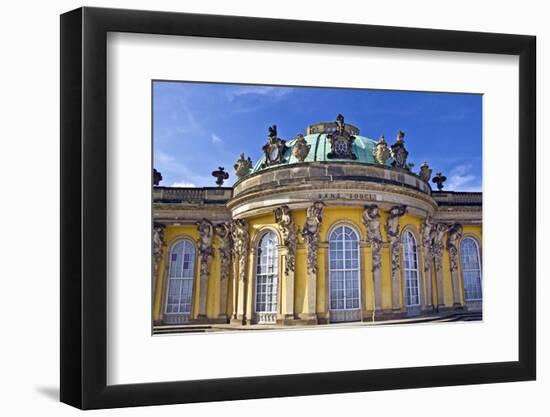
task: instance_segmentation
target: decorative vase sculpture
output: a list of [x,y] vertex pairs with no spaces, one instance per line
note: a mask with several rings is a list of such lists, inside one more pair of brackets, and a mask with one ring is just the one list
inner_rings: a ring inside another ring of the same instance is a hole
[[308,144],[306,140],[302,134],[298,134],[293,147],[292,152],[293,155],[298,161],[303,162],[306,158],[312,146]]

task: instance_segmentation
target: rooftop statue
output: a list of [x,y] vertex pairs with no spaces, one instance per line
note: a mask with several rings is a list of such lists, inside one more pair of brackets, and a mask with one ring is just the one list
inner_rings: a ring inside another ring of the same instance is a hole
[[252,161],[250,157],[249,156],[246,160],[244,153],[241,153],[239,158],[234,165],[235,173],[239,179],[241,179],[248,174],[249,174],[252,168]]
[[443,188],[443,184],[447,179],[447,177],[442,175],[442,173],[440,172],[436,174],[436,176],[431,181],[437,185],[437,188],[440,192]]
[[381,135],[378,140],[377,144],[373,149],[373,155],[376,162],[383,165],[390,158],[391,154],[390,150],[387,145],[387,143],[383,135]]
[[287,148],[286,145],[286,141],[281,139],[277,135],[277,129],[276,125],[271,125],[268,129],[269,134],[268,141],[262,148],[264,152],[265,156],[265,160],[262,164],[262,167],[266,167],[284,162],[284,154]]
[[352,146],[356,138],[345,130],[344,115],[338,114],[336,121],[336,131],[326,134],[331,144],[331,151],[327,154],[327,158],[332,159],[349,159],[356,160],[357,156],[353,153]]
[[424,161],[420,167],[420,170],[419,175],[422,180],[426,182],[429,182],[430,179],[432,174],[432,169],[431,169],[426,161]]
[[216,184],[221,187],[223,185],[224,181],[228,179],[229,178],[229,174],[225,171],[224,167],[218,167],[218,170],[213,171],[212,174],[216,179]]
[[404,139],[405,133],[400,130],[397,135],[396,141],[392,146],[391,144],[393,163],[392,161],[392,166],[399,168],[406,169],[408,170],[409,168],[407,164],[408,151],[406,149],[404,143],[405,143]]
[[158,187],[163,178],[161,173],[155,169],[153,169],[153,185]]
[[293,155],[298,161],[303,162],[306,158],[312,146],[308,144],[306,140],[302,134],[298,134],[293,147],[292,152]]
[[275,124],[269,127],[268,126],[269,137],[272,138],[276,138],[277,136],[277,126]]

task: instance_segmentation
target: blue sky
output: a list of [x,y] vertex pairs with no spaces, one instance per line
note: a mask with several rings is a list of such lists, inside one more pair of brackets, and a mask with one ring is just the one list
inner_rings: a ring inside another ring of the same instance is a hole
[[456,191],[481,191],[482,179],[482,95],[370,90],[199,83],[154,81],[153,86],[153,119],[154,167],[163,174],[163,186],[215,186],[215,179],[210,172],[222,165],[231,175],[225,185],[232,185],[235,179],[232,166],[242,151],[255,162],[262,156],[262,148],[268,137],[268,125],[277,124],[279,137],[289,140],[304,132],[307,125],[322,121],[334,121],[337,114],[342,112],[346,122],[359,127],[361,135],[374,139],[383,134],[389,143],[393,143],[398,130],[403,129],[410,162],[415,163],[414,172],[425,159],[433,169],[433,174],[440,171],[448,178],[444,189]]

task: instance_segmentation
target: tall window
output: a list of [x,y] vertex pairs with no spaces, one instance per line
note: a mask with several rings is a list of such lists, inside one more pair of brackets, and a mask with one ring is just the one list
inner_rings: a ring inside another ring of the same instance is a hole
[[416,242],[414,236],[410,231],[406,230],[403,234],[402,240],[403,246],[403,267],[405,290],[405,298],[406,306],[416,306],[420,304],[419,287],[419,277],[418,262]]
[[464,286],[464,294],[465,300],[482,300],[481,279],[481,274],[479,252],[479,248],[477,243],[474,239],[466,237],[462,240],[460,250],[461,262]]
[[187,314],[191,312],[195,259],[195,249],[193,243],[188,240],[182,240],[173,246],[170,254],[168,288],[168,297],[166,307],[166,313],[171,314],[179,313],[182,314]]
[[276,234],[270,230],[259,241],[257,253],[256,284],[256,312],[260,313],[277,312],[278,276],[278,255],[277,246],[278,242]]
[[345,226],[339,226],[332,231],[329,238],[329,261],[330,305],[330,310],[342,310],[359,309],[359,299],[360,295],[359,286],[359,248],[358,237],[356,233],[352,228]]

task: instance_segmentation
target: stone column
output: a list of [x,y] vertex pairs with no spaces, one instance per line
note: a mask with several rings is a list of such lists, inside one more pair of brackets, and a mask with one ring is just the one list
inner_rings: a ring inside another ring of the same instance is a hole
[[442,263],[443,249],[444,247],[443,242],[445,233],[449,230],[449,225],[443,223],[439,223],[434,226],[434,240],[433,238],[434,256],[435,270],[437,286],[437,309],[443,308],[445,307],[444,296],[443,278]]
[[237,295],[237,319],[240,323],[245,324],[246,320],[246,283],[247,261],[247,255],[240,255],[239,264],[239,271]]
[[256,284],[254,266],[255,262],[254,261],[256,254],[256,248],[252,247],[249,251],[248,258],[247,279],[245,282],[245,293],[243,297],[245,308],[243,314],[243,322],[246,322],[246,324],[252,324],[255,317],[255,297],[254,297]]
[[433,249],[434,227],[431,216],[427,216],[420,228],[422,242],[423,268],[425,277],[426,309],[433,310],[433,292],[432,288],[433,266],[434,259],[433,254]]
[[370,248],[366,242],[361,241],[359,245],[361,253],[361,259],[363,259],[360,271],[360,282],[362,314],[362,320],[368,319],[369,310],[368,305],[368,301],[370,295],[374,300],[374,294],[369,294],[375,292],[367,285],[367,281],[370,282],[372,270],[372,256]]
[[306,270],[306,309],[304,319],[317,323],[316,304],[316,295],[318,263],[318,249],[320,237],[319,237],[322,220],[322,212],[324,205],[322,201],[317,201],[307,209],[306,221],[302,232],[302,236],[306,244],[307,263]]
[[453,288],[453,307],[458,308],[462,307],[460,292],[458,265],[458,243],[463,235],[463,229],[461,225],[455,222],[450,228],[447,235],[447,248],[450,260],[450,266]]
[[214,228],[212,224],[209,220],[204,219],[197,223],[197,228],[199,233],[199,237],[198,241],[200,269],[199,290],[199,305],[198,320],[205,320],[206,316],[207,296],[208,288],[209,270],[210,264],[214,254],[213,246]]
[[[282,318],[284,321],[293,320],[294,318],[294,303],[295,271],[290,269],[283,274],[283,288],[280,290],[283,291],[281,299],[282,301],[281,311],[282,313]],[[287,250],[284,246],[281,250],[282,252],[282,263],[283,267],[286,271],[288,266],[288,254]]]
[[219,319],[226,321],[228,320],[227,313],[227,305],[228,287],[230,278],[231,264],[232,239],[231,234],[231,227],[230,223],[226,222],[216,226],[216,234],[220,242],[219,252],[220,264],[220,287],[219,310]]
[[401,274],[400,267],[400,257],[401,247],[399,235],[400,228],[399,223],[399,218],[405,214],[407,210],[406,205],[399,205],[391,208],[389,212],[386,224],[386,233],[390,249],[391,269],[392,295],[392,310],[402,310],[403,304],[401,300],[402,296]]
[[426,307],[428,310],[433,309],[433,301],[432,278],[432,274],[433,266],[432,268],[433,260],[430,251],[432,250],[424,248],[423,250],[424,258],[424,271],[425,277],[426,299]]

